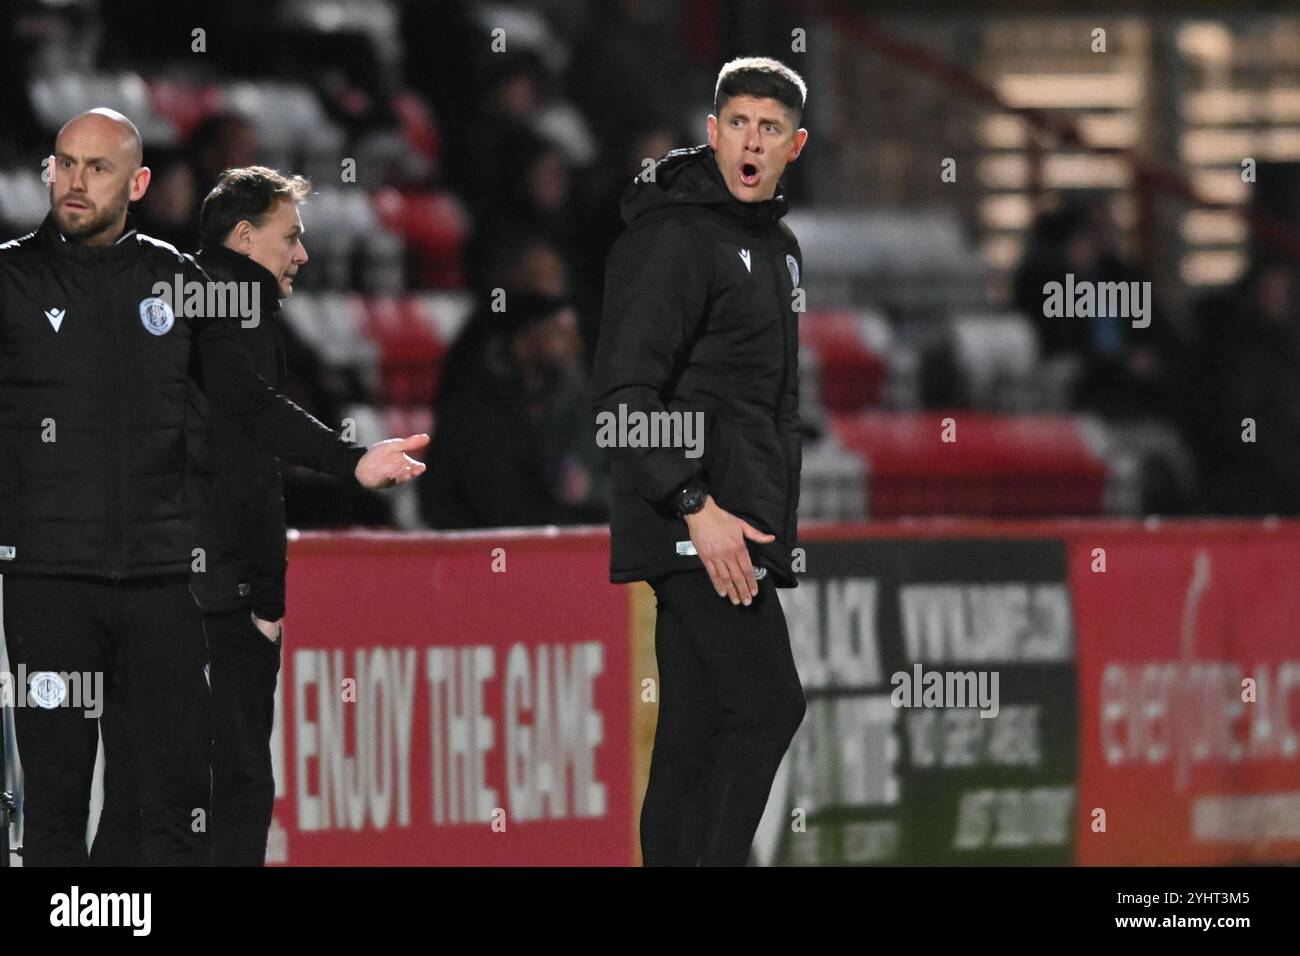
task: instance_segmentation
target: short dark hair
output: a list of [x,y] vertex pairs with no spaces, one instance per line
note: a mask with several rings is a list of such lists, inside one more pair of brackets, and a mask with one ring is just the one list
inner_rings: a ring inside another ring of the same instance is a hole
[[234,227],[245,219],[259,228],[278,202],[287,201],[305,203],[312,187],[310,180],[298,175],[286,176],[271,168],[260,166],[227,169],[221,173],[217,183],[204,199],[200,215],[200,249],[208,245],[221,245]]
[[796,124],[801,120],[806,100],[807,87],[800,75],[776,59],[761,57],[744,57],[731,60],[722,67],[715,86],[714,112],[720,119],[722,109],[730,98],[741,95],[775,99],[795,113]]

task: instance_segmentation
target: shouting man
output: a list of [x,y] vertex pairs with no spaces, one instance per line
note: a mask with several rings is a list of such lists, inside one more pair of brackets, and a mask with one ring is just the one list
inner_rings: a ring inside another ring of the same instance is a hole
[[725,64],[718,78],[706,145],[671,151],[632,183],[621,202],[627,229],[610,251],[595,368],[595,408],[598,418],[639,412],[642,421],[670,422],[669,415],[703,416],[704,446],[664,447],[665,441],[632,441],[614,449],[611,512],[611,581],[649,581],[657,595],[656,655],[660,679],[660,707],[649,782],[641,818],[642,853],[646,865],[744,865],[780,762],[806,710],[776,587],[795,587],[791,565],[801,464],[798,406],[798,294],[802,255],[792,231],[780,221],[787,208],[779,177],[807,143],[807,131],[800,126],[807,88],[797,73],[771,58],[744,58]]

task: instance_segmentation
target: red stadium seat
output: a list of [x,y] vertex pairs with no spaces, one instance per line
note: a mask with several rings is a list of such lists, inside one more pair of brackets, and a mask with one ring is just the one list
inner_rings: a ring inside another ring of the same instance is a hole
[[416,287],[458,289],[464,285],[462,254],[469,228],[467,214],[451,194],[426,192],[404,193],[392,187],[379,190],[372,198],[373,207],[380,222],[385,228],[402,236],[406,243],[408,255],[408,276]]
[[155,78],[147,81],[150,103],[155,113],[171,122],[180,141],[187,141],[191,133],[207,116],[220,112],[226,108],[226,98],[222,89],[216,85],[196,84],[169,79]]
[[[841,444],[865,458],[869,475],[870,515],[881,518],[908,515],[968,515],[1022,517],[1102,514],[1108,474],[1106,463],[1089,448],[1078,419],[1066,415],[1007,416],[962,410],[896,413],[872,411],[832,416],[832,427]],[[956,422],[956,442],[943,442],[943,419],[951,416]]]
[[380,347],[380,400],[387,404],[401,406],[430,406],[436,389],[438,371],[446,345],[437,337],[435,322],[424,299],[413,296],[398,297],[374,297],[366,299],[366,317],[363,333]]
[[436,163],[441,159],[441,145],[436,120],[432,112],[419,96],[409,91],[403,91],[393,97],[392,106],[401,123],[403,140],[415,151]]
[[860,314],[850,310],[828,310],[808,313],[800,318],[800,345],[814,352],[820,364],[822,400],[830,412],[852,412],[880,403],[888,366],[885,360],[868,348],[863,339]]

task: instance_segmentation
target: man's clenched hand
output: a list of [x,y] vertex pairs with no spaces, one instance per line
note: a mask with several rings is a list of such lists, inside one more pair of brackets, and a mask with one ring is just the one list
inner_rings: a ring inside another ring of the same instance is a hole
[[372,444],[355,467],[355,475],[359,483],[369,489],[379,489],[391,487],[413,479],[423,473],[426,467],[424,463],[408,456],[405,452],[417,450],[426,446],[430,439],[428,434],[421,433],[402,439],[389,439]]
[[720,596],[729,598],[734,605],[750,605],[758,590],[751,559],[745,544],[745,539],[766,543],[774,541],[776,536],[762,533],[744,521],[718,506],[710,494],[699,512],[685,516],[692,542]]

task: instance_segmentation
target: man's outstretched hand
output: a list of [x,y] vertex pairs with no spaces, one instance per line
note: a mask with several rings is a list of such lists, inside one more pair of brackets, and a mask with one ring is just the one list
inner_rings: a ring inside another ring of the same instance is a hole
[[761,532],[739,518],[718,506],[710,494],[700,512],[685,516],[691,539],[719,596],[730,599],[733,605],[750,605],[758,590],[751,559],[745,543],[746,539],[764,543],[776,540],[775,536]]
[[405,453],[426,447],[430,440],[430,435],[422,433],[402,439],[389,439],[372,444],[355,467],[355,475],[359,483],[368,489],[380,489],[392,487],[413,479],[424,472],[426,465],[422,462],[410,457]]

